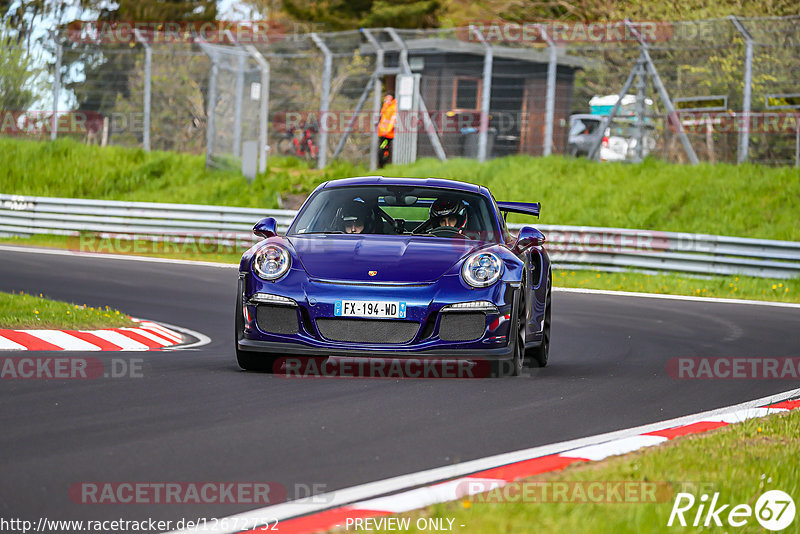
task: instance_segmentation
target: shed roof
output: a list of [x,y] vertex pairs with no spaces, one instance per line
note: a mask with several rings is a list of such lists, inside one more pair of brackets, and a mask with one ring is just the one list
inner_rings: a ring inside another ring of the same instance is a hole
[[[483,56],[485,52],[482,43],[464,41],[456,39],[430,38],[404,40],[409,53],[421,54],[446,53],[471,54]],[[514,47],[491,45],[494,57],[534,63],[548,63],[550,54],[546,51],[524,47]],[[589,59],[568,55],[560,50],[557,54],[558,64],[576,68],[586,68],[592,63]],[[400,48],[395,42],[383,42],[382,45],[385,52],[399,52]],[[367,43],[360,45],[360,52],[370,54],[375,53],[375,48],[372,44]]]

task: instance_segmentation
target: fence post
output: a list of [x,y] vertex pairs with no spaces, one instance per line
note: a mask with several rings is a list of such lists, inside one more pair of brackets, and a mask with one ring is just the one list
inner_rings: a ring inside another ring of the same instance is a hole
[[493,63],[493,50],[480,31],[475,26],[469,26],[472,32],[484,47],[483,82],[481,105],[480,125],[479,129],[478,148],[478,160],[481,164],[487,160],[487,142],[489,126],[489,119]]
[[139,30],[134,30],[136,39],[145,47],[144,85],[143,106],[143,149],[149,152],[151,148],[150,143],[151,105],[151,91],[152,69],[152,48],[145,38]]
[[53,115],[51,119],[51,125],[50,140],[56,140],[57,136],[57,131],[58,119],[57,115],[60,96],[61,76],[61,69],[63,49],[60,42],[56,42],[56,60],[54,74],[53,97]]
[[268,149],[267,145],[268,131],[269,91],[270,77],[270,64],[256,48],[251,43],[243,47],[258,64],[261,72],[261,89],[259,119],[259,173],[265,173],[267,168]]
[[216,91],[216,85],[218,70],[218,57],[215,51],[212,50],[210,54],[212,60],[208,91],[207,129],[206,134],[206,168],[212,164],[212,160],[214,148],[215,130],[215,113],[217,96]]
[[324,62],[322,76],[322,83],[320,103],[320,116],[319,120],[320,134],[319,140],[318,169],[322,169],[326,166],[327,158],[328,133],[327,128],[327,116],[329,108],[332,61],[332,54],[330,50],[321,38],[315,33],[311,33],[310,37],[322,52],[324,56]]
[[[423,123],[427,134],[437,157],[442,161],[446,161],[447,157],[442,146],[434,125],[428,113],[428,109],[421,95],[419,97],[419,109],[422,115]],[[400,66],[401,72],[408,74],[412,74],[408,59],[408,49],[406,44],[393,27],[388,27],[384,29],[389,35],[394,43],[400,48]]]
[[549,54],[547,84],[545,124],[545,143],[543,149],[543,155],[548,157],[552,152],[554,123],[556,82],[557,64],[557,50],[555,42],[549,36],[544,26],[540,25],[539,28],[541,33],[548,45]]
[[235,99],[234,122],[234,133],[233,146],[234,156],[242,156],[241,148],[242,138],[242,109],[243,101],[244,81],[245,57],[240,51],[237,55],[237,74],[235,91],[236,91]]
[[[370,170],[376,170],[378,167],[378,133],[373,120],[379,116],[382,105],[382,96],[381,91],[382,87],[382,83],[379,76],[375,76],[374,80],[373,99],[373,114],[369,122],[371,130],[370,139]],[[376,48],[376,62],[375,73],[382,72],[384,67],[384,51],[372,34],[369,29],[361,29],[362,32],[370,43]]]
[[739,144],[737,162],[741,164],[748,160],[749,152],[749,135],[751,107],[752,77],[753,45],[753,39],[751,35],[738,19],[735,15],[730,15],[729,18],[744,39],[746,48],[745,53],[745,62],[743,86],[743,112],[744,120],[740,123],[741,129],[739,136]]
[[646,118],[646,104],[647,70],[640,57],[637,63],[638,76],[636,85],[637,89],[636,111],[637,123],[637,128],[635,133],[636,145],[635,154],[636,162],[642,162],[644,158],[645,122]]
[[[664,85],[663,84],[653,61],[649,54],[649,47],[639,32],[633,25],[629,19],[625,19],[624,24],[632,34],[636,37],[640,44],[640,58],[645,68],[644,73],[649,74],[657,90],[669,117],[675,117],[678,136],[684,148],[684,150],[691,164],[695,165],[699,163],[697,156],[679,120],[674,106]],[[624,93],[620,93],[617,105],[621,103]]]

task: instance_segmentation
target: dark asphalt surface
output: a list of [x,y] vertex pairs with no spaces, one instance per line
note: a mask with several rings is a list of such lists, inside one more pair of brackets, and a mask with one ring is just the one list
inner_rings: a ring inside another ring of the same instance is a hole
[[289,379],[240,371],[233,355],[232,328],[236,270],[206,267],[0,251],[0,291],[21,290],[81,304],[113,306],[132,315],[191,328],[211,337],[212,343],[196,350],[135,353],[91,353],[100,358],[144,359],[142,378],[79,380],[0,380],[0,517],[30,519],[172,519],[225,516],[255,507],[251,505],[90,505],[71,502],[68,488],[80,482],[234,482],[277,482],[287,487],[290,497],[302,497],[307,486],[326,491],[480,457],[631,427],[746,401],[800,386],[796,380],[676,380],[666,376],[666,361],[677,356],[797,356],[798,309],[560,293],[554,293],[551,365],[515,379],[487,380]]

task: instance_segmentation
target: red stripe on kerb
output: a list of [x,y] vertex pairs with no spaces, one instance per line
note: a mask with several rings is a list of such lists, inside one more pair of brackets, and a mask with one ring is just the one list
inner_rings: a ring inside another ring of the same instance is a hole
[[578,462],[583,462],[583,459],[568,457],[562,457],[558,455],[549,455],[542,457],[523,461],[483,471],[469,475],[469,477],[502,479],[509,482],[547,472],[556,471],[563,469],[572,464]]
[[695,433],[700,433],[729,425],[725,422],[701,422],[676,427],[668,429],[660,430],[644,434],[645,435],[649,435],[663,437],[670,439],[677,437]]
[[[353,508],[344,507],[325,511],[312,515],[280,521],[277,528],[282,534],[297,534],[321,531],[325,532],[336,527],[344,528],[345,523],[348,518],[354,519],[392,515],[390,512],[382,511],[351,509]],[[270,532],[270,526],[262,527],[241,532],[239,534]]]
[[30,334],[13,330],[0,330],[0,335],[8,339],[26,347],[29,350],[54,351],[61,351],[63,348],[40,339]]
[[767,408],[771,408],[791,410],[795,409],[800,408],[800,398],[795,400],[789,400],[766,406]]
[[139,327],[140,329],[149,333],[153,335],[158,338],[163,339],[166,345],[173,345],[177,343],[174,339],[168,337],[162,332],[153,328],[143,327]]
[[115,329],[114,331],[138,342],[143,344],[152,349],[162,348],[164,345],[130,330]]
[[91,333],[78,331],[66,331],[71,335],[97,346],[104,351],[119,351],[123,348]]

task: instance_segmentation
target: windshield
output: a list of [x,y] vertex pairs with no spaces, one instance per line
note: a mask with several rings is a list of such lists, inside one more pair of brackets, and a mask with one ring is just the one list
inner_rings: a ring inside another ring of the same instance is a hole
[[569,135],[572,136],[593,134],[598,128],[601,121],[597,119],[579,119],[575,118],[570,130]]
[[497,234],[495,218],[489,202],[484,196],[463,191],[427,187],[374,185],[323,189],[316,194],[303,207],[286,235],[319,234],[353,234],[417,235],[435,238],[477,239],[483,241],[496,241]]

